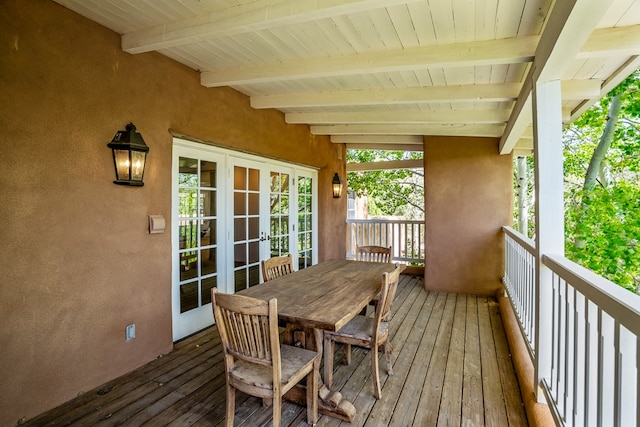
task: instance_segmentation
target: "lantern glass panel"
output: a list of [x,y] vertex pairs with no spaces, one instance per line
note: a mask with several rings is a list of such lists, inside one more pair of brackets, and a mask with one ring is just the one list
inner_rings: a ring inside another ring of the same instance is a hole
[[124,150],[114,149],[113,151],[115,164],[117,173],[117,180],[129,180],[129,150]]
[[132,162],[131,169],[131,179],[134,181],[142,181],[144,172],[146,153],[139,151],[131,151]]

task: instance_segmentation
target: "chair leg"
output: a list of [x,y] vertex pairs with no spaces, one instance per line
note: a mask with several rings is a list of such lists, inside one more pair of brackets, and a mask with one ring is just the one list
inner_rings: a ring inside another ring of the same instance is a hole
[[273,418],[272,423],[273,427],[281,427],[282,403],[282,396],[274,396],[273,401]]
[[345,343],[344,345],[343,343],[344,355],[344,360],[346,365],[350,365],[351,361],[351,344],[349,344]]
[[327,387],[331,387],[332,383],[333,372],[334,352],[334,342],[329,334],[325,334],[324,337],[324,383]]
[[318,420],[318,393],[319,375],[318,371],[319,367],[319,360],[316,360],[312,371],[307,375],[306,386],[307,414],[307,423],[313,426],[315,426]]
[[393,348],[389,340],[386,340],[384,344],[384,351],[387,364],[387,371],[389,376],[390,376],[394,375],[392,363],[392,354]]
[[375,398],[380,399],[381,397],[381,390],[379,374],[378,351],[378,344],[374,343],[371,349],[372,365],[372,374],[374,381],[373,380],[374,390]]
[[229,383],[227,379],[226,392],[226,424],[225,422],[226,427],[233,427],[234,422],[235,404],[235,390],[231,385],[230,387]]

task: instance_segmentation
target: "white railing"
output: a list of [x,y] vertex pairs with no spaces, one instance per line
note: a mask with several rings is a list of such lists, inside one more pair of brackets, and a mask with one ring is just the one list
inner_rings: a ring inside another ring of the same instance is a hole
[[505,274],[503,282],[514,312],[517,317],[532,360],[535,356],[535,331],[536,327],[535,292],[535,243],[530,239],[509,227],[503,227],[505,234]]
[[357,246],[375,245],[380,246],[392,246],[393,254],[393,261],[425,264],[425,248],[424,244],[425,226],[424,220],[408,220],[374,219],[365,220],[347,219],[347,258],[355,258]]
[[640,363],[640,297],[563,257],[547,255],[543,257],[543,263],[553,271],[553,299],[550,312],[552,317],[551,346],[551,376],[543,381],[545,392],[558,419],[568,426],[640,426],[640,389],[639,373]]
[[[517,314],[525,340],[529,342],[533,363],[539,366],[550,366],[550,370],[540,382],[548,404],[558,424],[569,426],[640,426],[640,297],[609,281],[589,270],[561,256],[543,254],[542,262],[551,272],[552,282],[540,285],[551,287],[550,300],[535,304],[535,268],[534,243],[505,226],[505,284],[512,305]],[[539,346],[548,349],[536,356],[534,340],[541,316],[551,319],[551,331],[540,331]],[[551,360],[539,360],[541,354],[547,354]],[[540,312],[535,313],[538,305]]]

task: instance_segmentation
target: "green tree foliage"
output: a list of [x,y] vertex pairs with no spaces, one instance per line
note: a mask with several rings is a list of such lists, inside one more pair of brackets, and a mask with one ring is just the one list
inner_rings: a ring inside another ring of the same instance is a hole
[[[382,170],[355,172],[349,172],[347,176],[349,190],[355,191],[358,197],[367,196],[369,205],[369,216],[401,216],[408,219],[422,219],[424,215],[424,177],[422,169],[396,169],[394,170]],[[384,151],[378,150],[347,150],[347,161],[351,163],[361,163],[416,159],[422,159],[423,152]]]
[[587,198],[580,199],[581,192],[577,191],[569,194],[567,210],[565,217],[567,231],[575,230],[583,236],[584,245],[580,247],[575,245],[570,233],[567,233],[566,252],[567,257],[585,266],[618,284],[632,291],[636,292],[640,278],[640,254],[638,244],[640,236],[640,211],[637,204],[640,199],[640,187],[636,184],[622,181],[609,188],[595,187]]
[[[566,256],[626,288],[637,292],[640,284],[640,254],[638,244],[640,237],[640,137],[640,71],[636,71],[597,104],[585,113],[564,131],[565,202],[566,212],[565,218]],[[608,130],[611,135],[610,141],[606,141]]]

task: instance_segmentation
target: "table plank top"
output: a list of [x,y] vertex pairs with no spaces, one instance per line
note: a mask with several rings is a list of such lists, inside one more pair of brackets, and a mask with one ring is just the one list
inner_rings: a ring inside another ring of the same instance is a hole
[[[361,311],[381,289],[382,273],[392,271],[397,265],[392,263],[379,263],[344,260],[330,260],[250,288],[237,292],[242,295],[266,300],[277,297],[278,313],[280,318],[286,322],[298,324],[307,327],[337,331]],[[405,265],[399,265],[403,270]]]

